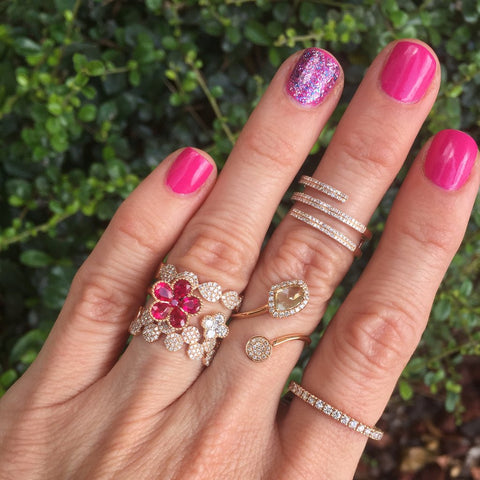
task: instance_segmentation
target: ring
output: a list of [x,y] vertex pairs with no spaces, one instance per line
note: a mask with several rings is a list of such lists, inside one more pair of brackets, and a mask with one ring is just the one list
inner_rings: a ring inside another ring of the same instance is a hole
[[136,318],[130,323],[129,332],[135,336],[141,333],[145,341],[152,343],[160,339],[163,333],[165,348],[170,351],[179,351],[185,344],[187,348],[187,355],[194,360],[201,360],[205,366],[209,365],[217,349],[218,339],[223,339],[228,335],[227,316],[221,312],[205,315],[201,318],[200,323],[203,332],[197,327],[189,325],[189,320],[191,316],[199,314],[204,305],[204,300],[213,303],[219,302],[231,310],[240,307],[242,298],[237,292],[230,290],[224,292],[221,286],[215,282],[199,283],[197,275],[189,271],[177,272],[175,266],[170,264],[162,264],[157,273],[155,281],[148,291],[148,296],[145,305],[139,308]]
[[299,181],[299,183],[309,187],[313,188],[342,203],[345,203],[348,199],[348,195],[331,186],[316,179],[312,177],[303,174]]
[[[295,192],[292,196],[292,200],[311,206],[320,211],[336,219],[361,234],[361,239],[358,244],[347,236],[332,226],[317,218],[298,208],[292,208],[289,213],[293,217],[311,226],[334,240],[352,252],[356,258],[362,256],[362,248],[371,237],[373,236],[366,226],[341,210],[325,202],[303,192]],[[302,176],[299,183],[312,188],[342,203],[347,202],[348,196],[339,190],[312,177],[306,176]]]
[[363,236],[358,244],[345,235],[328,224],[305,212],[294,207],[289,213],[293,217],[313,227],[331,238],[352,252],[356,258],[363,256],[362,248],[366,244],[367,238]]
[[220,302],[227,308],[231,310],[238,309],[240,306],[243,298],[235,291],[230,290],[223,293],[222,287],[218,283],[210,281],[208,282],[200,283],[196,274],[187,271],[178,273],[175,266],[171,264],[162,264],[156,274],[155,278],[168,283],[175,279],[183,279],[188,281],[192,286],[192,290],[197,290],[201,297],[211,303]]
[[302,192],[295,192],[292,196],[292,200],[300,202],[311,206],[337,219],[348,226],[362,234],[368,239],[371,239],[372,235],[365,225],[360,222],[339,209],[332,206],[327,203],[322,201]]
[[289,391],[309,405],[335,420],[351,430],[362,434],[374,440],[381,440],[384,434],[384,432],[375,427],[369,426],[355,419],[332,406],[311,393],[295,382],[291,381],[288,388]]
[[307,305],[309,298],[309,293],[307,285],[303,280],[289,280],[272,286],[269,291],[268,299],[268,303],[250,311],[231,314],[231,318],[238,318],[253,317],[268,312],[275,318],[281,317],[281,318],[289,316],[299,312]]
[[294,340],[300,340],[306,343],[307,345],[311,343],[311,340],[309,336],[300,334],[291,334],[283,336],[270,340],[262,336],[254,336],[249,339],[245,347],[246,354],[249,359],[255,362],[262,362],[266,360],[271,356],[273,347],[277,346],[283,343]]

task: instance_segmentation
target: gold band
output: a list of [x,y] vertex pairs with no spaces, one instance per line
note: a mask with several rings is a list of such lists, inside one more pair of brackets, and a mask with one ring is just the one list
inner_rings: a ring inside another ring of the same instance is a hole
[[289,341],[300,340],[308,344],[312,343],[309,336],[301,334],[289,334],[270,340],[262,336],[254,336],[250,338],[245,347],[246,356],[253,362],[261,362],[266,360],[271,356],[273,347],[280,345]]
[[384,432],[377,428],[369,426],[355,419],[332,406],[311,393],[292,380],[288,388],[289,391],[309,405],[335,420],[351,430],[362,434],[374,440],[381,440],[384,434]]
[[289,316],[299,312],[307,305],[309,298],[309,293],[307,285],[303,280],[289,280],[272,286],[269,291],[268,303],[247,312],[238,312],[231,315],[231,318],[240,318],[253,317],[268,312],[275,318],[281,318]]

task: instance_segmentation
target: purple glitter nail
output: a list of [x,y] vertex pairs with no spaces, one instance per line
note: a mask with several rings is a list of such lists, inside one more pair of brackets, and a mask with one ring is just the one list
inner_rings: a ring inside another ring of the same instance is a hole
[[314,106],[320,104],[334,86],[340,74],[340,68],[335,58],[323,50],[316,48],[310,48],[305,50],[295,66],[289,79],[286,87],[288,94],[301,104],[305,105]]

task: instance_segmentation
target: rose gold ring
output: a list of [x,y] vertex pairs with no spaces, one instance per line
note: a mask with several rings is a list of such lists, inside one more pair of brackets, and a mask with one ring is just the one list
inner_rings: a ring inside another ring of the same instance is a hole
[[289,316],[299,312],[307,305],[309,298],[309,293],[307,285],[303,280],[289,280],[275,285],[270,288],[268,298],[268,303],[255,309],[245,312],[233,313],[230,318],[240,318],[253,317],[268,312],[275,318],[281,318]]
[[266,360],[271,356],[273,348],[289,341],[300,340],[306,343],[307,345],[311,343],[311,340],[309,336],[301,334],[289,334],[270,340],[263,336],[254,336],[249,339],[245,347],[246,356],[253,362],[262,362]]
[[312,407],[324,414],[330,417],[351,430],[364,435],[374,440],[381,440],[384,434],[384,432],[375,427],[369,426],[353,418],[349,415],[332,406],[309,392],[304,388],[292,380],[288,388],[289,391]]
[[170,264],[162,264],[156,275],[156,279],[148,291],[148,295],[145,305],[139,308],[136,318],[130,324],[129,331],[133,336],[142,334],[144,340],[150,343],[156,342],[163,334],[165,347],[170,351],[178,351],[186,344],[187,354],[193,360],[201,360],[205,365],[209,365],[217,349],[217,340],[225,338],[229,332],[227,324],[228,316],[221,312],[216,312],[205,315],[200,319],[200,328],[189,324],[191,317],[199,315],[206,302],[219,303],[231,310],[240,306],[242,299],[237,292],[230,290],[224,292],[219,284],[215,282],[199,283],[197,275],[188,271],[177,272],[176,268]]

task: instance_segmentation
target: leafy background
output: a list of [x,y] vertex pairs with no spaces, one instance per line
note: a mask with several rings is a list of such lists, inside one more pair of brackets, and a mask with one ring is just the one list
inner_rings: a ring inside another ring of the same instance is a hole
[[[305,164],[305,172],[311,172],[370,62],[390,40],[416,36],[432,45],[441,61],[443,77],[439,97],[419,136],[407,164],[430,135],[444,128],[460,128],[479,140],[480,120],[480,0],[370,1],[365,2],[237,0],[148,0],[142,1],[102,0],[0,0],[0,228],[0,327],[0,394],[9,387],[36,357],[62,305],[74,272],[92,249],[119,204],[168,152],[188,144],[206,149],[221,167],[242,127],[280,63],[292,53],[307,46],[320,46],[334,52],[345,70],[346,88],[339,106]],[[479,406],[480,308],[480,211],[476,205],[464,241],[440,289],[428,327],[413,359],[405,370],[383,419],[389,433],[380,447],[368,447],[357,474],[358,478],[382,478],[386,475],[413,478],[480,478]],[[362,261],[356,262],[342,285],[338,288],[325,317],[326,326],[371,255],[375,240]],[[371,228],[379,239],[390,207],[404,175],[403,169],[372,219]],[[281,219],[289,207],[286,199],[279,207],[272,226]],[[292,376],[298,378],[311,350],[306,352]],[[321,336],[322,328],[315,335],[313,347]]]

